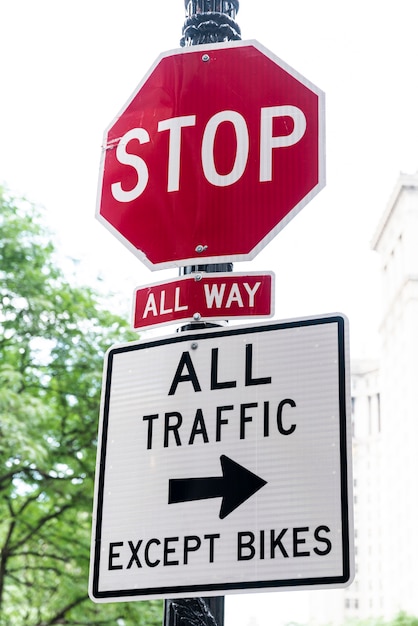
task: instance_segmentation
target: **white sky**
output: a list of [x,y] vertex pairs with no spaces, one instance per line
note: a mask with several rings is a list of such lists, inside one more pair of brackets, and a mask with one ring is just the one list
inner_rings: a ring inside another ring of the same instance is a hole
[[[416,34],[418,7],[417,0],[292,0],[241,0],[238,21],[245,39],[256,39],[326,92],[327,186],[253,262],[235,264],[236,271],[273,270],[276,274],[276,318],[342,311],[351,321],[352,356],[374,356],[378,350],[377,331],[380,316],[378,262],[368,244],[400,172],[413,173],[418,169],[418,87],[417,76],[418,38]],[[1,70],[0,116],[0,180],[15,192],[45,207],[61,253],[79,259],[80,276],[91,282],[100,273],[105,291],[115,291],[114,307],[125,306],[124,315],[129,316],[133,288],[177,275],[177,271],[150,272],[94,219],[97,182],[103,132],[161,51],[178,47],[183,21],[183,0],[0,0],[0,48]],[[284,597],[274,609],[264,600],[272,594],[232,600],[234,623],[246,626],[264,609],[265,615],[256,619],[260,625],[271,626],[300,617],[299,594],[292,594],[291,611],[286,615]]]

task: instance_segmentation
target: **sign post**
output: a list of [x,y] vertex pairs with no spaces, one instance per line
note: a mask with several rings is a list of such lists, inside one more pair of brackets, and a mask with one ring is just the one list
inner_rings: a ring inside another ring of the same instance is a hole
[[232,270],[232,261],[250,260],[325,186],[324,93],[256,41],[242,42],[235,19],[239,0],[184,0],[187,13],[182,42],[187,48],[162,54],[105,132],[96,217],[152,270],[180,266],[186,277],[136,289],[133,326],[137,329],[188,320],[187,331],[168,338],[113,347],[106,357],[99,436],[89,594],[96,603],[166,597],[165,626],[202,622],[209,626],[223,626],[223,594],[245,590],[336,587],[348,584],[352,577],[349,388],[346,320],[338,315],[245,327],[205,330],[206,320],[272,316],[272,276],[208,274]]

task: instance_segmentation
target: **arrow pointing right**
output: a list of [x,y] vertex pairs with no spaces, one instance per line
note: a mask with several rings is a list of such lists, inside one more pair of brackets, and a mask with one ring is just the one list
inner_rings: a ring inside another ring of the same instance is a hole
[[220,459],[223,477],[169,479],[169,489],[168,504],[193,501],[218,497],[222,497],[222,501],[219,515],[220,519],[223,519],[264,486],[267,482],[234,461],[225,455],[221,455]]

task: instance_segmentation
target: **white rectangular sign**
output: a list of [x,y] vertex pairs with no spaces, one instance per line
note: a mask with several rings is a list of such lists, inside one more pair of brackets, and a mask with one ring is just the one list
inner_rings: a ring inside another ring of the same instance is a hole
[[333,587],[348,585],[352,577],[352,539],[350,401],[347,322],[341,315],[191,332],[114,347],[108,352],[104,375],[96,480],[89,596],[96,602],[217,595],[245,590]]

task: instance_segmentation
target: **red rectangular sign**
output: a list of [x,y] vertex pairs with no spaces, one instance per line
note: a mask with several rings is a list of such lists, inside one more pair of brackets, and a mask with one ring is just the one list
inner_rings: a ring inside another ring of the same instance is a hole
[[208,274],[201,272],[136,289],[134,294],[133,329],[147,328],[186,320],[193,321],[239,318],[270,317],[274,314],[272,296],[273,290],[274,274],[270,272],[262,273],[220,273]]

